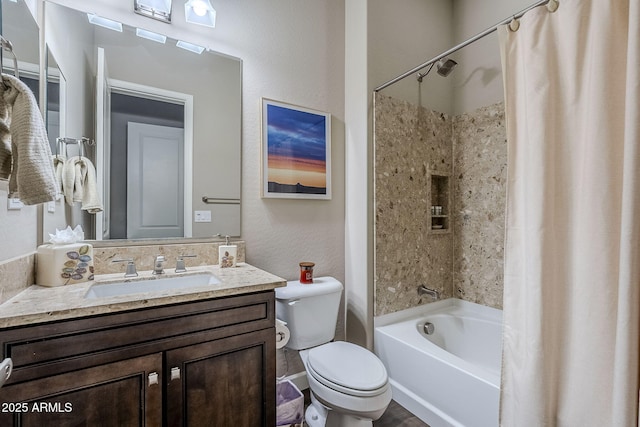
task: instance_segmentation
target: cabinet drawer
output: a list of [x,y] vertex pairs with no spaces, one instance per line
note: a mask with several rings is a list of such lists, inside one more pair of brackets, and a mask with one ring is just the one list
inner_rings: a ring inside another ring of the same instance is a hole
[[53,369],[63,372],[106,362],[124,357],[132,357],[209,340],[274,327],[274,292],[262,292],[253,294],[159,307],[12,329],[0,331],[0,339],[5,357],[11,357],[15,365],[10,383],[40,377]]

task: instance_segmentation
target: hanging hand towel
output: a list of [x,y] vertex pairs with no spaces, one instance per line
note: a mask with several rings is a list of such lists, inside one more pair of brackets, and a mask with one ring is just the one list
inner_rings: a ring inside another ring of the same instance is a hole
[[58,191],[51,156],[51,152],[45,126],[34,95],[28,87],[18,79],[10,75],[2,74],[2,82],[0,82],[0,120],[2,124],[0,128],[0,177],[7,177],[7,141],[6,129],[9,129],[11,144],[9,157],[11,164],[9,171],[9,193],[11,197],[19,197],[25,205],[33,205],[54,200]]
[[53,158],[53,163],[57,186],[59,192],[56,198],[58,198],[58,195],[62,195],[63,184],[62,183],[63,170],[65,161],[65,157],[56,154]]
[[82,199],[82,181],[81,177],[76,177],[76,174],[81,172],[81,168],[76,168],[76,164],[81,158],[77,156],[74,156],[65,161],[62,170],[62,192],[65,198],[66,203],[70,206],[73,206],[75,202],[80,202]]
[[98,213],[103,211],[103,207],[97,191],[97,181],[95,168],[91,161],[87,157],[82,157],[83,163],[83,168],[85,172],[83,183],[82,209],[92,214]]
[[75,202],[82,202],[82,209],[94,214],[103,211],[102,204],[98,195],[96,173],[95,168],[91,161],[85,157],[75,156],[65,161],[62,173],[62,182],[63,192],[67,204],[73,206]]
[[[11,139],[9,126],[11,119],[10,121],[9,109],[4,101],[4,97],[0,95],[0,178],[7,179],[11,176],[11,166],[12,162],[11,149]],[[2,82],[0,82],[0,86],[2,86]]]

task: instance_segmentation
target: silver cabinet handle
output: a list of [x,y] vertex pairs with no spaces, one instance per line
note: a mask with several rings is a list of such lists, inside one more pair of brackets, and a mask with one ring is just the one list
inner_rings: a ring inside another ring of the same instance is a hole
[[158,375],[156,372],[153,372],[148,375],[148,386],[155,385],[157,385],[159,376]]
[[0,388],[8,380],[12,372],[13,367],[13,363],[11,358],[6,358],[1,362],[0,363]]
[[178,367],[172,367],[170,373],[170,381],[177,380],[175,379],[180,379],[180,368]]

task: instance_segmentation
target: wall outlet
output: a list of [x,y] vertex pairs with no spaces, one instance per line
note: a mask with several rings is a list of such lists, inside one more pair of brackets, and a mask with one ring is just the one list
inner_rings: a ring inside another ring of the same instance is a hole
[[195,211],[194,214],[194,221],[197,223],[210,223],[211,221],[211,211]]
[[50,213],[55,213],[56,209],[56,202],[54,201],[51,201],[47,202],[47,212]]
[[18,198],[8,198],[8,202],[7,209],[10,210],[19,210],[23,208],[24,206],[23,202]]

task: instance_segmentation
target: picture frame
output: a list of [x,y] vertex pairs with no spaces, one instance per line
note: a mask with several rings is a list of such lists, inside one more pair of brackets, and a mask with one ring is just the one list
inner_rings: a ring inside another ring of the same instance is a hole
[[262,142],[261,146],[262,160],[261,170],[262,182],[261,197],[266,198],[309,199],[331,200],[331,114],[262,97]]

